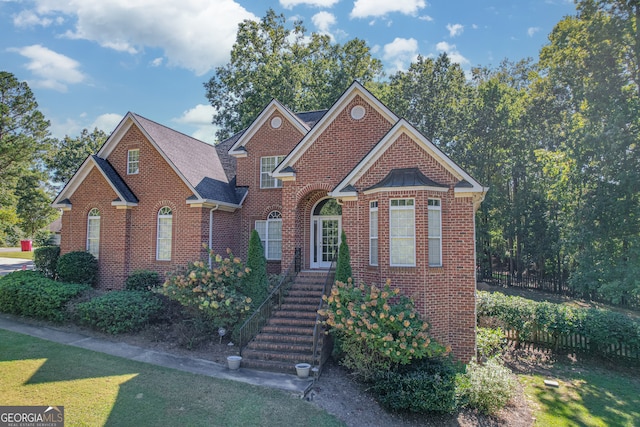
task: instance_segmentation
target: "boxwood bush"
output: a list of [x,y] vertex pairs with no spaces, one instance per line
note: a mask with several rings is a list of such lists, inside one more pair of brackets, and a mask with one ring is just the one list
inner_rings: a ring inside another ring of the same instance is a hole
[[73,283],[95,284],[97,278],[98,262],[94,256],[88,252],[80,251],[70,252],[59,257],[57,264],[57,268],[58,280]]
[[157,272],[148,270],[136,270],[129,275],[126,281],[125,286],[125,290],[136,290],[145,291],[150,290],[162,284],[162,281],[159,274]]
[[57,282],[43,276],[39,273],[31,271],[19,271],[6,275],[0,279],[0,311],[6,313],[25,316],[57,322],[63,321],[66,317],[65,304],[70,300],[78,296],[83,292],[91,288],[86,285]]
[[57,264],[60,252],[60,246],[43,246],[35,249],[34,252],[34,270],[41,273],[46,277],[53,279],[55,279],[57,275]]
[[158,319],[163,311],[163,301],[159,295],[145,291],[113,291],[85,302],[76,305],[75,310],[77,322],[107,333],[116,334],[138,330],[145,325]]

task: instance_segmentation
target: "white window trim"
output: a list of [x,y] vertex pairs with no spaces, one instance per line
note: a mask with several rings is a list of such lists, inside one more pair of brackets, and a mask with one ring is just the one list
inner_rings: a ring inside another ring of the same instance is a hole
[[[440,215],[440,219],[439,236],[431,236],[428,232],[428,239],[429,241],[438,239],[439,243],[439,262],[431,264],[431,255],[429,252],[429,267],[443,267],[442,238],[442,214],[441,199],[429,199],[428,208],[429,212],[437,211]],[[431,202],[436,201],[438,205],[432,205]]]
[[[379,222],[378,205],[378,201],[370,201],[369,218],[369,265],[374,266],[379,266]],[[373,250],[374,248],[372,243],[375,239],[376,244],[375,247],[376,262],[373,261]],[[372,215],[375,211],[376,218],[375,229],[372,220]]]
[[[97,258],[99,257],[100,235],[100,226],[101,218],[100,211],[96,208],[92,208],[89,212],[87,216],[87,227],[86,250]],[[92,221],[97,221],[97,237],[90,237],[90,233],[91,225]],[[95,246],[96,250],[95,253],[90,250],[92,246],[92,241],[95,241]]]
[[[139,158],[140,152],[139,154],[140,149],[129,149],[127,155],[127,175],[139,174]],[[134,160],[131,159],[133,153],[137,153],[136,159]],[[136,170],[132,171],[132,168],[135,164],[135,169]]]
[[[258,232],[260,234],[260,231],[257,224],[264,224],[264,235],[260,235],[261,243],[262,241],[264,252],[265,258],[270,261],[280,261],[282,257],[282,225],[280,228],[280,239],[274,239],[269,236],[269,224],[277,222],[282,224],[282,217],[280,211],[273,211],[268,215],[267,220],[259,220],[255,221],[255,228]],[[280,242],[281,251],[280,252],[280,257],[272,258],[269,257],[269,250],[270,242]]]
[[[260,189],[266,189],[281,188],[283,184],[281,180],[271,177],[270,174],[286,156],[265,156],[260,158]],[[263,161],[266,161],[268,159],[275,159],[275,163],[273,169],[269,171],[263,171]],[[273,180],[274,185],[268,185],[270,186],[265,185],[263,178],[266,175]]]
[[[156,244],[156,261],[169,261],[171,260],[173,237],[173,211],[169,206],[164,206],[158,210],[157,221]],[[161,219],[170,219],[170,236],[161,238],[160,233],[160,227]],[[166,242],[164,241],[169,241],[169,246],[168,257],[164,258],[165,257],[161,258],[160,248],[161,246],[161,242]]]
[[[416,234],[415,211],[415,199],[411,198],[396,198],[390,199],[389,208],[389,259],[391,267],[416,267]],[[413,245],[413,263],[393,263],[393,245],[392,228],[391,224],[392,220],[392,211],[410,210],[412,212],[413,232],[413,236],[402,236],[395,239],[412,239]],[[403,201],[412,201],[411,205],[397,206],[393,206],[393,201]]]

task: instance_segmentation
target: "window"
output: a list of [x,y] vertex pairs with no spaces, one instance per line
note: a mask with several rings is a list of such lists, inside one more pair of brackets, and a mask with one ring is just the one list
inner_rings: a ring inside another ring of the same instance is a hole
[[261,164],[260,188],[278,188],[282,187],[282,181],[273,177],[269,175],[284,158],[286,156],[272,156],[270,157],[261,157]]
[[100,211],[95,208],[90,210],[88,216],[87,231],[87,235],[86,250],[98,259],[99,253],[100,227]]
[[442,266],[442,236],[441,213],[441,201],[438,199],[428,199],[428,240],[429,262],[429,266],[438,267]]
[[128,151],[127,168],[127,174],[138,174],[139,172],[139,149],[133,149]]
[[172,212],[171,208],[165,206],[160,209],[158,213],[157,228],[157,241],[156,260],[171,260],[172,240]]
[[281,213],[277,211],[273,211],[268,216],[267,220],[260,220],[255,222],[255,227],[261,239],[265,252],[265,258],[268,260],[281,260],[282,254],[282,218]]
[[390,245],[390,266],[415,266],[415,224],[414,199],[392,199],[390,202],[390,218],[389,223]]
[[370,238],[369,236],[370,242],[369,254],[370,258],[370,265],[374,266],[378,266],[378,202],[373,200],[370,204],[369,226]]

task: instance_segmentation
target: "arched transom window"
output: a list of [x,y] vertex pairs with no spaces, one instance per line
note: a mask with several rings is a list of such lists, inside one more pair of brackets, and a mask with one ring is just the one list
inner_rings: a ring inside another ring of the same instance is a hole
[[157,226],[157,241],[156,260],[171,260],[172,244],[172,211],[170,207],[165,206],[158,211]]
[[255,222],[255,228],[260,236],[265,252],[265,258],[268,260],[281,260],[282,254],[282,214],[278,211],[271,211],[266,220],[259,220]]

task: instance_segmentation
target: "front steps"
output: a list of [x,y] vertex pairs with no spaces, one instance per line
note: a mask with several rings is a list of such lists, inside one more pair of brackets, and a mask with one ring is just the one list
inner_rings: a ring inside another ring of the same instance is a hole
[[[301,271],[297,276],[279,310],[275,311],[261,331],[242,351],[242,366],[249,368],[290,373],[296,374],[295,363],[310,363],[313,367],[317,364],[313,359],[313,333],[316,322],[318,307],[322,297],[323,288],[327,275],[327,271]],[[324,339],[324,334],[319,334],[317,352],[319,358],[322,353],[322,346]]]

